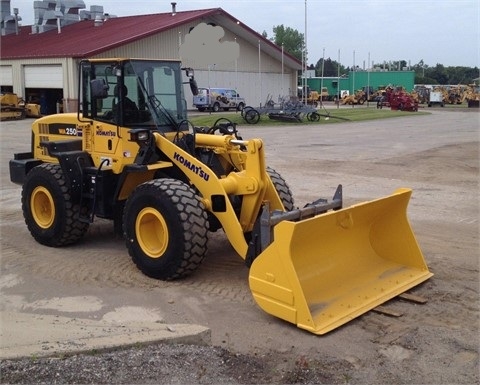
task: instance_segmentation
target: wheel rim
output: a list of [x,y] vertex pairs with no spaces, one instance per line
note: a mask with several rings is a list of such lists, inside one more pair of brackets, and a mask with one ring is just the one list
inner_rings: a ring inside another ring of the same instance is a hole
[[31,195],[30,202],[31,212],[34,219],[37,225],[42,228],[47,229],[51,227],[54,221],[55,217],[55,207],[53,198],[50,192],[44,186],[39,186],[34,189]]
[[162,215],[156,210],[152,208],[145,208],[138,214],[135,225],[135,230],[139,245],[148,256],[152,258],[160,258],[166,250],[168,245],[168,230],[166,222]]

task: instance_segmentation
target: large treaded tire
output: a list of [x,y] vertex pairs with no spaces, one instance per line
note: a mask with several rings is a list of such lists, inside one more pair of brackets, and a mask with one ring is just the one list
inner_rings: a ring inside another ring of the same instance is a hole
[[208,232],[208,225],[207,214],[201,201],[192,188],[179,180],[165,178],[152,180],[138,186],[127,200],[124,211],[123,223],[127,249],[133,261],[144,274],[153,278],[165,280],[171,280],[180,278],[190,275],[202,262],[207,252]]
[[280,198],[283,204],[286,211],[290,211],[294,209],[294,200],[293,195],[288,185],[281,175],[272,168],[267,166],[266,170],[271,179]]
[[78,203],[73,202],[66,180],[60,165],[45,163],[32,169],[27,175],[22,191],[22,211],[27,226],[34,239],[41,244],[52,247],[57,247],[72,244],[81,239],[89,227],[89,223],[82,222],[78,219],[82,209]]

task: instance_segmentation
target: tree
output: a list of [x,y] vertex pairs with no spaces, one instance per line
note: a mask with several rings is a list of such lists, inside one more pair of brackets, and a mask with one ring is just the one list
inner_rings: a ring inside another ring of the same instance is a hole
[[273,41],[277,46],[283,46],[285,51],[299,60],[302,60],[302,52],[304,45],[304,35],[296,30],[290,27],[286,27],[282,24],[283,25],[275,26],[273,27],[273,31],[274,37],[269,40]]
[[435,79],[438,83],[439,84],[445,84],[443,85],[449,84],[448,77],[447,73],[444,66],[441,64],[437,64],[433,71],[432,72],[431,77]]
[[[329,58],[325,59],[323,71],[323,76],[326,77],[337,77],[340,71],[340,74],[344,74],[346,72],[346,68],[337,62],[333,61]],[[315,66],[315,75],[321,77],[322,75],[322,66],[323,58],[318,60],[317,64]]]
[[471,84],[473,79],[478,78],[479,74],[478,69],[466,67],[457,66],[455,67],[446,67],[445,69],[448,76],[448,84],[454,85],[455,84]]
[[453,85],[462,84],[467,85],[473,83],[473,79],[478,78],[480,74],[477,67],[472,68],[470,67],[457,66],[453,67],[446,67],[441,64],[437,64],[435,67],[431,67],[426,64],[421,59],[418,63],[413,65],[411,70],[415,71],[415,84],[430,84]]
[[438,84],[437,80],[427,76],[420,76],[416,74],[414,79],[414,83],[417,84],[426,84],[433,85]]

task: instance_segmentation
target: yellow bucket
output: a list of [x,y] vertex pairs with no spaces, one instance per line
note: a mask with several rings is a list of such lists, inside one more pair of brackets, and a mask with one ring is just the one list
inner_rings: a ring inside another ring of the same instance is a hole
[[338,327],[430,278],[433,274],[429,271],[407,218],[407,207],[412,191],[408,189],[398,189],[392,195],[339,210],[325,213],[299,222],[283,221],[274,227],[274,241],[254,260],[249,273],[249,285],[257,304],[268,313],[292,323],[315,334],[324,334]]

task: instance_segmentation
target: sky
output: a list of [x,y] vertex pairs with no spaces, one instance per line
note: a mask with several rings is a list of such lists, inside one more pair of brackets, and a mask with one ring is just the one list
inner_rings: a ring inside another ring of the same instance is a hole
[[[362,68],[391,61],[405,60],[409,64],[413,66],[422,60],[429,68],[437,65],[452,66],[480,67],[480,0],[281,0],[277,1],[269,0],[244,1],[240,0],[207,1],[203,0],[175,0],[177,11],[214,8],[221,8],[258,33],[266,32],[269,39],[273,37],[273,26],[283,25],[297,30],[305,35],[307,48],[307,64],[315,64],[322,58],[335,60],[348,67],[355,65]],[[87,11],[91,5],[102,5],[105,13],[120,16],[126,16],[167,12],[171,11],[171,0],[156,1],[114,0],[84,0]],[[18,7],[22,25],[30,25],[34,22],[33,0],[10,0],[11,9]]]

